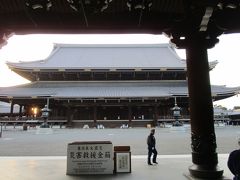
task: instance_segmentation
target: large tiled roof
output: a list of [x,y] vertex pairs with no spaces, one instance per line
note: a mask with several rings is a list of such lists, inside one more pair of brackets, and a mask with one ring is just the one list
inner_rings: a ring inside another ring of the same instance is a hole
[[141,68],[150,69],[167,68],[171,68],[175,69],[178,68],[182,69],[186,67],[185,61],[182,61],[173,48],[173,47],[168,44],[140,44],[136,45],[130,44],[115,45],[111,44],[89,45],[65,44],[55,44],[54,48],[52,52],[47,59],[38,61],[27,62],[13,63],[7,63],[10,68],[31,69],[126,69]]
[[[36,82],[27,84],[13,87],[0,88],[0,97],[26,98],[27,97],[41,97],[64,98],[150,98],[148,97],[156,98],[160,97],[181,96],[188,96],[188,90],[186,82],[174,82],[143,81],[139,82],[135,81],[129,82],[50,82],[40,82]],[[224,86],[211,86],[213,95],[214,96],[234,95],[235,93],[240,91],[240,88],[228,88]]]

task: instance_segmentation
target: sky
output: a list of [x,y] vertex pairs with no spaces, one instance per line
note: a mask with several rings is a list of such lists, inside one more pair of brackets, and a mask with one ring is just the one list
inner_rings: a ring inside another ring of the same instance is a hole
[[[39,60],[47,58],[52,50],[54,43],[88,44],[145,44],[168,43],[169,39],[162,35],[137,34],[125,35],[39,35],[14,35],[8,39],[8,44],[3,47],[0,51],[0,87],[5,87],[27,83],[29,82],[7,68],[6,61],[14,62]],[[230,35],[223,35],[219,37],[220,41],[214,48],[208,50],[208,60],[211,61],[218,60],[218,64],[210,73],[211,85],[225,85],[228,87],[233,87],[240,86],[240,34],[232,34]],[[231,110],[234,106],[240,106],[240,95],[228,99],[214,102],[215,105],[221,105]],[[181,58],[185,59],[185,50],[176,50],[178,54]]]

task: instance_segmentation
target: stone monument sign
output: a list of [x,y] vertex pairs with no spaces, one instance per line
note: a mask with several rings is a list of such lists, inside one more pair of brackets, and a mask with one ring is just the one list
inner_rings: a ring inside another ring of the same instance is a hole
[[114,169],[113,152],[113,147],[112,142],[108,141],[85,141],[81,142],[76,142],[70,143],[68,144],[67,153],[67,174],[70,175],[93,174],[113,174]]

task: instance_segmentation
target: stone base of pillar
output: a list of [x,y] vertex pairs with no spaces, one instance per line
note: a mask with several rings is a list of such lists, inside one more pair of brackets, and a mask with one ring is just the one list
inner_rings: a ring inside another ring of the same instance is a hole
[[197,178],[214,179],[218,179],[222,178],[223,174],[224,171],[217,166],[217,165],[213,167],[214,166],[205,166],[193,164],[189,167],[189,171],[192,176]]

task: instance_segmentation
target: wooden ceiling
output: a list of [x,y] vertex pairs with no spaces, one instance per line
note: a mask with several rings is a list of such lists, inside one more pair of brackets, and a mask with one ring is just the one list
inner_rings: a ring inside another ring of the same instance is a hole
[[11,33],[20,34],[49,33],[79,34],[94,33],[143,33],[158,34],[165,33],[174,38],[179,38],[189,36],[200,33],[207,37],[216,37],[224,33],[235,33],[240,32],[240,4],[239,0],[0,0],[0,33],[3,39]]

